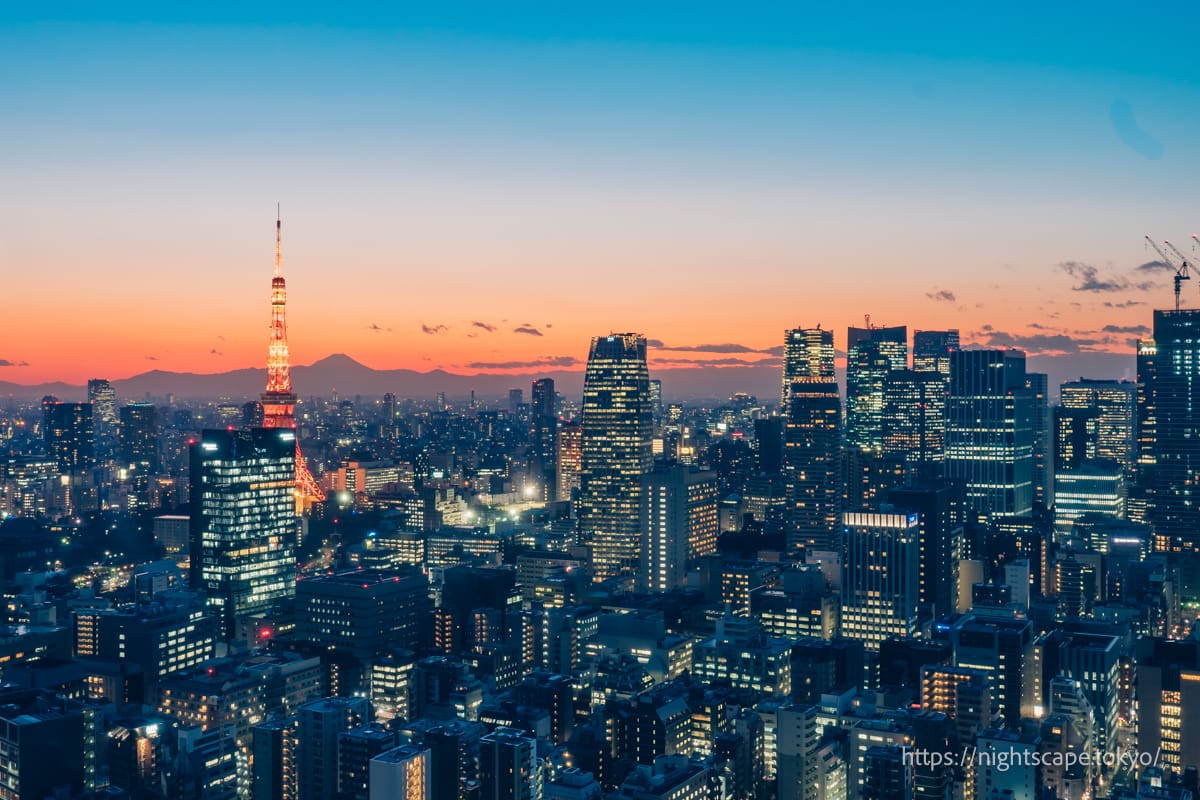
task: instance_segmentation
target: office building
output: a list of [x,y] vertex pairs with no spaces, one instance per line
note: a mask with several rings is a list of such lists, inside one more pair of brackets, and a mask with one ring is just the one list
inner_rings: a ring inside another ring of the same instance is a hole
[[1185,601],[1200,597],[1200,437],[1194,434],[1200,424],[1200,309],[1188,309],[1177,311],[1155,310],[1153,371],[1148,376],[1148,393],[1153,398],[1155,427],[1153,478],[1150,512],[1156,529],[1156,549],[1171,554],[1180,563],[1182,588]]
[[531,420],[530,462],[535,478],[535,490],[539,498],[548,502],[557,499],[558,479],[556,466],[557,454],[558,420],[554,379],[545,378],[534,381],[532,385],[530,414]]
[[295,509],[295,430],[285,429],[207,430],[191,445],[190,577],[192,587],[206,592],[210,608],[220,619],[224,638],[233,638],[239,620],[270,609],[279,600],[295,596],[297,524]]
[[881,453],[886,456],[894,456],[903,459],[909,473],[916,475],[921,469],[942,465],[945,453],[946,419],[946,381],[939,373],[902,369],[889,372],[885,378],[881,430]]
[[580,475],[582,464],[582,426],[578,423],[563,423],[558,427],[556,451],[557,489],[557,500],[572,500],[573,492],[580,488]]
[[791,386],[797,382],[826,382],[835,380],[835,354],[832,330],[818,328],[799,328],[785,331],[783,360],[782,387],[780,409],[785,416],[791,400]]
[[909,638],[915,635],[918,615],[920,547],[918,514],[913,513],[852,513],[844,514],[844,560],[842,566],[841,605],[842,635],[862,640],[869,652],[877,653],[882,642],[891,637]]
[[1033,503],[1037,508],[1050,508],[1053,504],[1054,479],[1053,458],[1053,415],[1049,404],[1048,385],[1048,374],[1042,373],[1026,372],[1026,383],[1032,405],[1031,420],[1033,443]]
[[130,403],[120,409],[119,457],[121,465],[132,466],[149,474],[157,474],[159,467],[159,455],[158,408],[151,403]]
[[1054,512],[1056,534],[1060,541],[1072,532],[1074,521],[1083,514],[1094,514],[1114,520],[1125,518],[1126,498],[1126,470],[1116,460],[1086,460],[1078,467],[1062,471],[1056,475],[1055,503]]
[[846,446],[878,454],[883,449],[882,423],[886,380],[891,372],[908,368],[907,327],[885,327],[849,328],[847,337]]
[[935,331],[914,330],[913,340],[912,368],[918,372],[939,374],[948,383],[950,372],[950,354],[960,348],[960,335],[957,329]]
[[717,506],[718,488],[716,472],[697,470],[678,463],[656,467],[642,477],[640,524],[643,539],[640,549],[639,589],[648,592],[667,592],[685,586],[689,564],[716,550],[718,531]]
[[80,472],[91,468],[96,463],[92,405],[85,403],[48,402],[43,400],[43,432],[46,451],[62,472]]
[[783,469],[786,492],[785,524],[787,550],[794,553],[804,550],[839,550],[841,545],[840,521],[842,504],[840,480],[842,439],[841,421],[842,411],[837,382],[829,380],[793,383],[784,431]]
[[421,645],[421,623],[432,610],[427,576],[417,567],[402,570],[378,570],[358,569],[304,578],[296,584],[297,638],[329,649],[349,653],[364,661],[398,648],[417,650]]
[[1086,444],[1087,458],[1115,460],[1127,474],[1131,474],[1137,462],[1136,424],[1137,384],[1129,381],[1079,379],[1081,380],[1061,384],[1060,401],[1063,408],[1069,411],[1092,411],[1095,420],[1094,438]]
[[1026,381],[1025,353],[1013,350],[962,350],[951,353],[951,372],[948,405],[945,471],[948,477],[965,485],[968,506],[981,520],[1003,515],[1019,516],[1031,513],[1033,500],[1033,456],[1032,403]]
[[958,563],[962,556],[963,512],[961,500],[955,488],[943,482],[888,490],[886,494],[887,502],[895,511],[916,513],[918,518],[920,560],[919,571],[919,603],[929,619],[954,611],[957,599],[955,590],[958,578]]
[[616,577],[633,579],[639,567],[639,518],[641,478],[652,466],[651,442],[653,426],[649,394],[645,338],[635,334],[621,334],[593,338],[585,375],[583,400],[579,516],[581,535],[593,548],[593,580],[600,581]]

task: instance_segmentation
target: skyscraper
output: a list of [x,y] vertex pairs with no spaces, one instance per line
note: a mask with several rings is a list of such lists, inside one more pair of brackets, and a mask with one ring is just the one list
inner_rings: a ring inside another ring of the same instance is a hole
[[159,442],[157,407],[151,403],[130,403],[120,409],[120,420],[119,455],[123,465],[135,465],[149,474],[157,473],[159,460],[158,448]]
[[882,422],[886,379],[891,372],[908,368],[907,327],[887,327],[849,328],[847,341],[846,446],[876,453],[882,451]]
[[1077,381],[1062,384],[1059,392],[1063,409],[1092,412],[1095,419],[1094,439],[1088,443],[1086,458],[1108,459],[1118,462],[1128,474],[1132,473],[1137,460],[1136,432],[1137,384],[1126,381],[1081,379]]
[[[1148,390],[1154,398],[1156,427],[1152,508],[1152,517],[1156,530],[1158,549],[1173,554],[1190,567],[1200,560],[1200,437],[1195,434],[1200,425],[1200,309],[1174,311],[1155,310],[1153,319],[1155,347],[1154,370],[1148,383]],[[1200,588],[1193,569],[1182,570],[1184,598],[1196,596]]]
[[650,469],[652,462],[651,442],[653,429],[645,337],[628,333],[596,337],[592,341],[584,382],[582,425],[579,520],[582,537],[593,547],[593,578],[598,581],[614,577],[634,577],[639,563],[639,511],[641,476]]
[[936,331],[914,331],[913,340],[913,370],[920,372],[930,372],[940,374],[948,381],[950,373],[950,354],[960,348],[959,330],[955,329]]
[[641,529],[644,539],[640,548],[639,588],[648,592],[667,592],[685,585],[688,563],[716,551],[718,528],[717,505],[718,487],[716,473],[691,469],[685,465],[676,463],[659,467],[643,476],[641,491]]
[[[297,398],[292,390],[286,320],[286,282],[282,274],[281,249],[281,221],[277,216],[275,263],[271,297],[272,307],[267,367],[268,379],[266,390],[261,396],[263,411],[263,428],[296,430],[295,411]],[[321,501],[325,499],[324,493],[313,477],[300,451],[299,437],[293,436],[295,450],[294,459],[295,476],[294,485],[297,503],[309,501]]]
[[1030,393],[1026,384],[1025,353],[1014,350],[967,350],[952,353],[947,426],[946,477],[962,481],[966,489],[968,506],[981,518],[1003,515],[1015,516],[1031,514],[1033,497],[1033,440]]
[[220,617],[225,639],[233,639],[238,621],[247,615],[269,609],[277,600],[295,596],[297,521],[293,493],[295,482],[295,433],[291,430],[256,429],[251,431],[207,430],[191,446],[190,464],[191,494],[190,585],[207,593],[209,607]]
[[1033,503],[1042,508],[1049,508],[1054,504],[1053,491],[1054,482],[1053,455],[1053,419],[1048,399],[1048,375],[1044,373],[1034,373],[1026,372],[1026,383],[1031,399],[1031,422],[1033,441]]
[[915,635],[919,600],[919,521],[917,513],[852,513],[844,514],[845,538],[842,571],[842,635],[864,641],[868,653],[877,653],[882,642],[890,637],[910,638]]
[[818,328],[799,328],[785,331],[781,401],[780,410],[786,416],[789,403],[792,384],[798,381],[829,381],[835,379],[835,355],[832,331]]
[[46,449],[48,454],[63,472],[76,472],[86,470],[95,465],[93,414],[92,405],[85,403],[62,403],[52,398],[43,401],[43,430]]
[[481,800],[542,800],[543,786],[541,766],[537,754],[537,740],[526,735],[524,731],[505,727],[499,727],[480,738],[479,772]]
[[881,432],[882,455],[902,457],[911,473],[932,465],[941,465],[944,459],[946,426],[945,416],[946,402],[946,383],[939,374],[905,369],[890,372],[885,380]]
[[562,423],[558,431],[556,447],[557,499],[571,500],[572,492],[580,487],[580,474],[582,458],[582,426],[577,422]]
[[795,553],[801,549],[841,551],[841,487],[841,403],[837,382],[829,380],[824,382],[799,382],[793,383],[784,431],[783,467],[787,501],[785,515],[788,551]]
[[117,431],[117,413],[115,389],[107,379],[88,379],[88,400],[93,412],[93,428],[98,450],[103,458],[111,457]]
[[553,379],[546,378],[534,381],[532,385],[531,428],[531,466],[539,475],[538,486],[543,500],[548,502],[557,499],[557,434],[558,424],[556,406],[555,385]]

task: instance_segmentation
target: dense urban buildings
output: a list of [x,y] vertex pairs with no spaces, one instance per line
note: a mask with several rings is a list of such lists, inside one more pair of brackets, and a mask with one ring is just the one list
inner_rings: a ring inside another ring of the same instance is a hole
[[[957,330],[917,331],[909,343],[906,326],[851,328],[843,384],[834,333],[819,327],[787,330],[763,400],[746,391],[719,398],[689,397],[650,358],[651,339],[630,332],[592,339],[581,389],[563,372],[499,392],[302,394],[292,389],[280,273],[272,284],[267,392],[255,397],[126,396],[121,382],[97,378],[74,391],[12,400],[0,413],[0,573],[6,599],[0,649],[0,795],[203,800],[937,800],[1186,800],[1200,790],[1200,731],[1190,714],[1200,680],[1193,433],[1199,333],[1193,311],[1155,312],[1153,338],[1139,342],[1136,382],[1086,376],[1052,386],[1020,350],[964,345]],[[954,755],[953,767],[920,760],[930,753]]]

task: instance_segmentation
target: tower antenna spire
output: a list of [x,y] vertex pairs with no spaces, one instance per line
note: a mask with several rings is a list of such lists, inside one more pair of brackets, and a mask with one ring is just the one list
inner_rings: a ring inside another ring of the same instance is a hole
[[280,205],[277,201],[276,241],[275,265],[274,274],[275,277],[281,277],[282,273],[281,266],[281,224]]

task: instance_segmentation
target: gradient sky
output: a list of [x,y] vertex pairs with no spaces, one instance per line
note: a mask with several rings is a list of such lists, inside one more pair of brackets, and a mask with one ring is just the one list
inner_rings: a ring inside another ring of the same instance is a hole
[[[844,347],[845,327],[863,320],[920,328],[959,327],[969,343],[1022,345],[1032,353],[1126,350],[1172,293],[1141,237],[1171,238],[1187,253],[1200,226],[1200,72],[1195,56],[1200,7],[1160,3],[1149,12],[1101,4],[1048,9],[1039,4],[864,4],[815,10],[797,4],[637,3],[460,3],[349,11],[299,3],[189,9],[161,3],[65,3],[0,6],[0,270],[0,379],[26,383],[124,377],[153,368],[206,372],[261,365],[265,358],[275,202],[282,203],[293,364],[342,351],[373,367],[466,371],[582,361],[591,335],[634,329],[675,349],[654,348],[656,364],[765,359],[789,326],[823,324]],[[1200,307],[1200,281],[1191,281],[1184,304]]]

